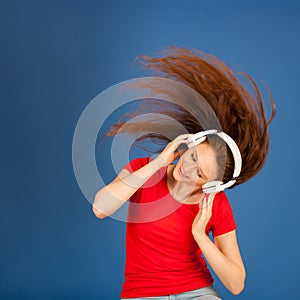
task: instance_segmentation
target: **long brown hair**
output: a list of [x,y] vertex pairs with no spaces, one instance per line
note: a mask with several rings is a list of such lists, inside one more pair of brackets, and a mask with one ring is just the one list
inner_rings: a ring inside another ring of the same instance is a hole
[[[276,109],[271,93],[268,89],[272,109],[270,119],[266,120],[262,95],[255,81],[247,74],[243,72],[238,73],[249,86],[248,90],[237,78],[232,70],[216,57],[197,50],[189,50],[184,48],[170,47],[162,53],[161,57],[150,57],[143,54],[136,59],[147,69],[157,71],[156,76],[176,80],[188,86],[204,97],[216,115],[223,131],[232,137],[239,147],[243,161],[241,173],[235,185],[243,183],[258,173],[262,168],[265,162],[269,147],[269,140],[268,127],[275,115]],[[173,106],[168,103],[154,99],[147,99],[139,104],[138,109],[134,112],[123,115],[130,118],[146,112],[158,112],[174,119],[185,127],[189,133],[195,133],[203,130],[203,120],[204,112],[201,123],[184,108],[184,103],[180,106]],[[170,125],[168,135],[158,134],[155,129],[165,125],[160,118],[124,126],[126,122],[122,117],[117,123],[113,125],[106,135],[111,136],[121,132],[134,133],[143,131],[146,133],[138,138],[137,143],[150,137],[154,143],[164,145],[170,141],[170,137],[175,138],[179,133],[174,131]],[[232,155],[227,148],[226,166],[221,179],[225,181],[231,180],[233,169]],[[216,142],[213,147],[218,154]],[[225,160],[221,157],[216,158],[220,160]],[[202,109],[199,102],[198,109]],[[156,151],[160,152],[163,148]]]

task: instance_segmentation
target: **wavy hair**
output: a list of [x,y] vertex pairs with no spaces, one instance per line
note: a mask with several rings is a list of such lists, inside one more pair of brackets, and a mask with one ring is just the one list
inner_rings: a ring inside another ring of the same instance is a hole
[[[243,161],[241,173],[234,186],[245,182],[258,173],[262,168],[265,162],[269,148],[269,141],[268,126],[275,116],[276,108],[270,90],[268,90],[271,106],[271,117],[266,119],[262,95],[255,81],[246,72],[235,73],[218,58],[195,49],[191,50],[177,47],[171,47],[163,51],[160,57],[151,57],[143,55],[136,58],[136,62],[140,62],[145,69],[155,71],[156,76],[175,80],[190,87],[202,96],[213,110],[218,119],[223,131],[232,137],[239,147]],[[126,113],[110,129],[105,135],[112,136],[125,131],[129,133],[146,132],[136,140],[137,143],[148,138],[157,144],[165,146],[170,141],[170,137],[174,138],[180,133],[174,131],[174,127],[167,128],[168,134],[162,136],[157,129],[165,125],[161,118],[157,118],[147,121],[133,123],[126,127],[124,117],[132,118],[138,115],[149,112],[156,112],[174,119],[185,127],[189,133],[195,133],[204,130],[203,122],[206,115],[204,111],[201,122],[185,109],[185,105],[173,105],[168,102],[150,98],[141,102],[135,112]],[[220,179],[226,182],[232,178],[233,168],[233,158],[227,146],[226,157],[222,156],[221,147],[217,137],[209,140],[215,152],[219,164],[225,163],[225,169]],[[201,104],[195,103],[195,110],[203,110]],[[245,82],[243,85],[236,75],[240,76]],[[209,120],[206,126],[205,131],[209,125]],[[250,87],[245,88],[246,84]],[[163,148],[156,151],[160,152]]]

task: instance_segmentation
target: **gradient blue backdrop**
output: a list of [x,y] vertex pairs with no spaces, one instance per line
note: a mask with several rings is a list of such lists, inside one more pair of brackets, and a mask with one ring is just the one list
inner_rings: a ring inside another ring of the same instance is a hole
[[[125,223],[108,218],[100,221],[92,214],[91,206],[79,189],[72,169],[72,138],[77,121],[85,107],[98,93],[119,82],[146,74],[131,68],[133,60],[139,54],[153,54],[169,45],[197,48],[215,55],[229,64],[233,69],[246,71],[261,84],[262,79],[270,86],[279,111],[270,128],[271,143],[270,152],[264,170],[252,180],[229,193],[238,226],[238,237],[247,271],[246,289],[238,297],[232,296],[216,279],[216,287],[224,299],[266,300],[271,299],[298,299],[300,201],[297,195],[299,159],[299,83],[300,73],[299,50],[300,6],[298,1],[200,1],[153,1],[132,0],[126,1],[6,1],[0,0],[1,129],[0,290],[0,299],[118,299],[122,284],[125,253]],[[104,170],[109,178],[111,170]]]

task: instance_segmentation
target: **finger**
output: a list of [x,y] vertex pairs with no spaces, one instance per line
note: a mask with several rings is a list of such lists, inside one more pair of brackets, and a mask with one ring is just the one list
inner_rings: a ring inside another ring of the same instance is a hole
[[200,202],[199,207],[204,208],[205,208],[206,204],[207,206],[207,201],[208,195],[205,194],[203,198],[202,198]]
[[181,135],[175,138],[173,141],[174,142],[178,145],[181,143],[186,143],[188,139],[192,134],[183,134],[185,135]]
[[202,200],[202,203],[200,208],[201,210],[201,214],[203,220],[205,218],[207,214],[207,209],[206,198],[205,196]]
[[213,193],[209,194],[209,203],[213,202],[214,199],[217,193]]
[[217,193],[214,193],[210,195],[209,200],[209,205],[211,211],[212,209],[215,197]]
[[207,206],[208,205],[212,205],[214,198],[216,193],[211,193],[213,194],[208,194],[204,196],[203,201],[203,205]]
[[197,224],[199,221],[201,217],[202,212],[201,211],[200,209],[196,216],[193,222],[193,226]]
[[184,144],[182,145],[187,145],[187,140],[181,139],[182,140],[173,141],[172,143],[177,149],[180,145]]
[[206,197],[205,206],[206,215],[210,214],[209,213],[209,207],[210,209],[209,204],[209,197],[210,196]]
[[173,141],[169,143],[172,145],[176,150],[180,144],[186,144],[186,141],[184,140],[176,140],[178,141]]
[[180,153],[178,152],[174,152],[174,159],[177,159],[180,155]]
[[204,198],[206,199],[205,202],[205,215],[208,219],[211,216],[212,212],[212,207],[213,201],[211,201],[210,195]]
[[211,216],[212,214],[212,210],[214,198],[215,195],[210,195],[209,199],[208,197],[207,212],[208,216]]
[[196,217],[195,220],[197,223],[200,219],[202,214],[202,210],[198,210],[200,211],[198,212]]
[[186,139],[190,137],[192,135],[194,135],[189,133],[187,134],[183,134],[178,136],[173,140],[175,141],[181,139]]

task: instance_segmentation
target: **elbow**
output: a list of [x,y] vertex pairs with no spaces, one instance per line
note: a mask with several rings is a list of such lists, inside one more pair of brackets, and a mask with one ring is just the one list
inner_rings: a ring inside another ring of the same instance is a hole
[[95,216],[100,219],[104,219],[104,218],[108,216],[106,215],[102,212],[101,212],[99,208],[96,207],[96,204],[99,200],[99,192],[95,195],[94,199],[94,203],[92,205],[92,210]]
[[95,204],[92,205],[92,210],[95,216],[100,219],[103,219],[108,216],[104,214],[98,210],[95,206]]
[[229,291],[234,295],[238,295],[244,290],[245,284],[245,278],[242,279],[238,282],[236,282],[229,287]]
[[244,290],[246,277],[246,271],[244,267],[242,265],[241,272],[238,277],[237,275],[235,278],[236,279],[232,281],[228,288],[230,292],[234,295],[238,295]]
[[230,292],[234,295],[239,295],[244,289],[244,283],[239,285],[238,285],[230,288]]

